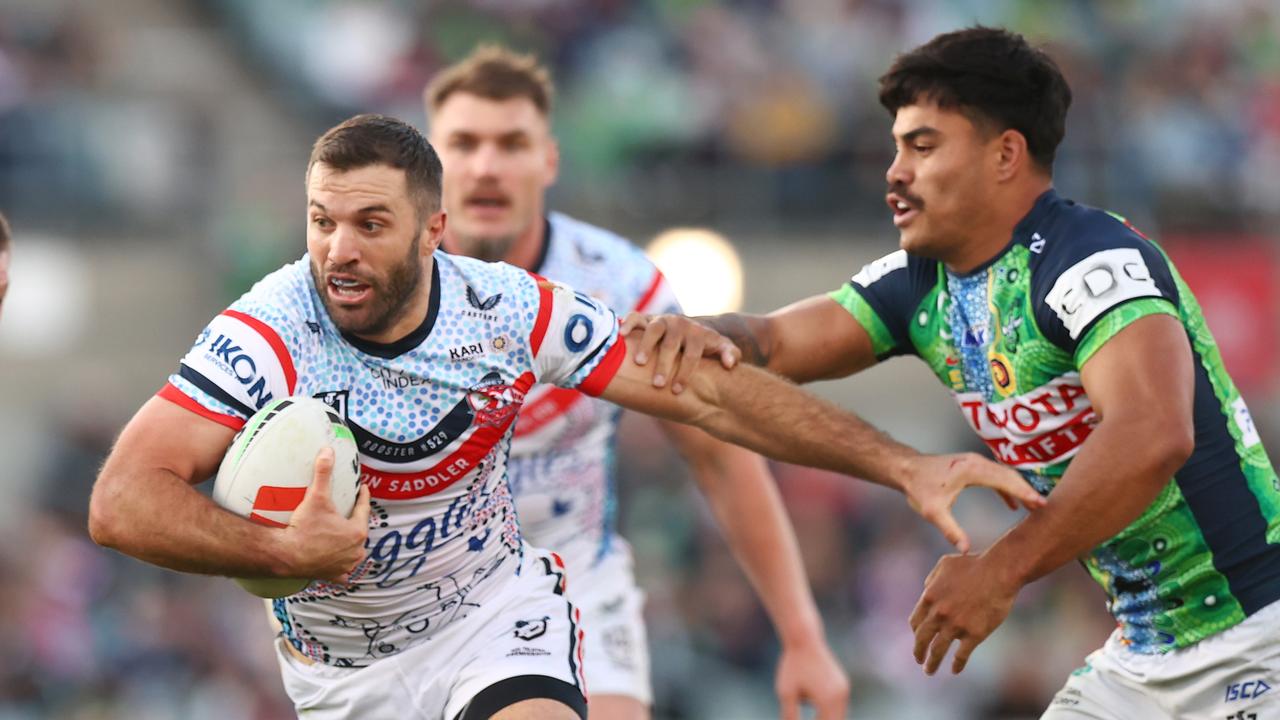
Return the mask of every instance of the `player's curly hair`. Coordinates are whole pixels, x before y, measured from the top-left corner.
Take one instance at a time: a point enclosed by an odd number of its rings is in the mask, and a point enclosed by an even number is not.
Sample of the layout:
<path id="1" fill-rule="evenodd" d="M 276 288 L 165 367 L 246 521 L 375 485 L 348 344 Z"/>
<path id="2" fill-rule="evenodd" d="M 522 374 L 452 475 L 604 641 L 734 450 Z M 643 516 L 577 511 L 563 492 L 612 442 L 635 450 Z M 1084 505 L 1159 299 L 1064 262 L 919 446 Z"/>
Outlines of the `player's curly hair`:
<path id="1" fill-rule="evenodd" d="M 436 112 L 452 94 L 461 92 L 496 101 L 502 101 L 514 98 L 528 98 L 545 118 L 551 114 L 554 97 L 554 86 L 549 72 L 533 54 L 521 54 L 499 45 L 483 44 L 474 49 L 469 56 L 437 73 L 424 90 L 424 98 L 430 114 Z"/>
<path id="2" fill-rule="evenodd" d="M 897 57 L 893 65 L 880 79 L 879 102 L 894 116 L 900 108 L 925 100 L 936 103 L 940 107 L 962 111 L 977 125 L 993 128 L 998 132 L 1013 128 L 1025 137 L 1030 155 L 1046 171 L 1051 170 L 1056 150 L 1064 135 L 1066 114 L 1072 99 L 1071 90 L 1056 63 L 1044 52 L 1029 45 L 1022 35 L 1000 28 L 977 26 L 936 36 L 924 45 Z"/>
<path id="3" fill-rule="evenodd" d="M 388 116 L 373 114 L 362 114 L 353 117 L 328 130 L 316 140 L 307 167 L 307 175 L 316 163 L 322 163 L 339 171 L 346 171 L 380 164 L 388 165 L 405 171 L 408 191 L 421 221 L 440 208 L 442 180 L 442 165 L 436 151 L 418 130 L 405 122 Z"/>

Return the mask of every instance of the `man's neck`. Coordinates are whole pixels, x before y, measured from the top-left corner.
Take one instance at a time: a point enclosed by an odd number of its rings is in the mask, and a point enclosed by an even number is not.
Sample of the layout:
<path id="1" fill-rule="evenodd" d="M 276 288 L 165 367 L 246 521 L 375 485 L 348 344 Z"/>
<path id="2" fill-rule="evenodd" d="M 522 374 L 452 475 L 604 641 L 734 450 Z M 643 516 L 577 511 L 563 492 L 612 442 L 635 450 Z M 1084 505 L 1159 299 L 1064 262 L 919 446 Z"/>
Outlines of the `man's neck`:
<path id="1" fill-rule="evenodd" d="M 540 259 L 543 255 L 543 248 L 548 239 L 546 235 L 546 222 L 540 214 L 528 230 L 516 239 L 502 261 L 529 271 L 536 270 Z"/>
<path id="2" fill-rule="evenodd" d="M 1030 213 L 1039 197 L 1053 186 L 1051 179 L 1045 178 L 1042 182 L 1024 183 L 1016 189 L 1010 188 L 1001 199 L 991 204 L 989 211 L 980 222 L 970 227 L 965 240 L 957 244 L 958 250 L 953 256 L 944 260 L 947 269 L 953 273 L 966 274 L 996 258 L 1008 245 L 1018 224 Z"/>
<path id="3" fill-rule="evenodd" d="M 503 262 L 533 272 L 543 255 L 543 248 L 547 241 L 546 232 L 546 221 L 544 216 L 539 215 L 529 228 L 513 242 L 506 255 L 499 259 Z M 467 256 L 468 253 L 461 251 L 452 235 L 447 231 L 441 247 L 450 254 Z"/>

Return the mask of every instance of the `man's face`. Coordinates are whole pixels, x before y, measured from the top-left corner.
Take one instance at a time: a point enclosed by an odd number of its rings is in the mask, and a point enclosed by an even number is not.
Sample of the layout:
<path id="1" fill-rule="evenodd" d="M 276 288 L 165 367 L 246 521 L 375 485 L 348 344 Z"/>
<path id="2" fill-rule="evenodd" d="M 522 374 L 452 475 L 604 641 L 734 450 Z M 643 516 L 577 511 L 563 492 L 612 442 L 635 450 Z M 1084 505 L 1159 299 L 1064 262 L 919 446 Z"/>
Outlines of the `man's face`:
<path id="1" fill-rule="evenodd" d="M 443 204 L 449 219 L 449 238 L 455 249 L 471 256 L 492 261 L 504 258 L 514 241 L 542 221 L 545 190 L 555 181 L 558 165 L 558 152 L 545 118 L 531 100 L 522 97 L 498 101 L 456 91 L 431 116 L 430 140 L 440 154 L 443 167 Z"/>
<path id="2" fill-rule="evenodd" d="M 894 225 L 900 229 L 900 246 L 912 254 L 944 261 L 969 238 L 970 231 L 988 212 L 985 207 L 994 184 L 995 161 L 998 157 L 998 135 L 985 133 L 958 110 L 938 108 L 932 101 L 901 107 L 896 114 L 892 131 L 898 153 L 886 174 L 888 184 L 886 200 L 893 213 Z"/>
<path id="3" fill-rule="evenodd" d="M 404 171 L 385 165 L 374 165 L 342 172 L 318 162 L 310 170 L 307 184 L 308 206 L 307 243 L 315 285 L 330 316 L 341 331 L 365 337 L 375 337 L 389 330 L 401 317 L 422 283 L 423 258 L 435 249 L 440 239 L 429 228 L 443 228 L 443 218 L 439 212 L 422 223 L 408 194 Z"/>
<path id="4" fill-rule="evenodd" d="M 0 251 L 0 311 L 3 307 L 3 303 L 9 284 L 10 249 L 6 248 Z"/>

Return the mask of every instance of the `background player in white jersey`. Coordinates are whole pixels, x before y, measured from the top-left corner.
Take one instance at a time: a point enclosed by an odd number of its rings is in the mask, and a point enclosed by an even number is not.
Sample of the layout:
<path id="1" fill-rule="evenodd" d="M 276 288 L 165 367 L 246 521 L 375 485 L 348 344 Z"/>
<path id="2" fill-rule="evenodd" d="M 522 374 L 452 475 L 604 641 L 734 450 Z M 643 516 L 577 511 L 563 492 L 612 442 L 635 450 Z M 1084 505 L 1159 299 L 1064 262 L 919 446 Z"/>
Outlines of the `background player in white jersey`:
<path id="1" fill-rule="evenodd" d="M 504 261 L 583 290 L 618 312 L 680 312 L 679 305 L 661 274 L 636 246 L 615 234 L 557 213 L 546 214 L 544 193 L 557 177 L 557 145 L 549 129 L 554 88 L 548 72 L 532 57 L 489 45 L 437 74 L 425 92 L 431 142 L 439 150 L 444 168 L 444 207 L 449 217 L 443 249 L 491 261 Z M 635 584 L 630 546 L 614 531 L 614 452 L 620 409 L 570 390 L 541 385 L 529 392 L 516 425 L 508 470 L 524 536 L 532 545 L 553 550 L 564 559 L 573 582 L 569 596 L 583 614 L 593 717 L 614 720 L 648 718 L 652 698 L 642 593 Z M 812 702 L 822 720 L 844 718 L 849 682 L 826 643 L 821 620 L 809 589 L 793 532 L 764 461 L 756 454 L 716 440 L 695 428 L 667 421 L 662 426 L 687 458 L 738 559 L 763 600 L 783 645 L 775 683 L 785 718 L 797 717 L 800 700 Z"/>
<path id="2" fill-rule="evenodd" d="M 644 369 L 631 366 L 615 314 L 591 298 L 512 266 L 454 257 L 438 250 L 447 221 L 440 207 L 440 163 L 433 149 L 415 129 L 393 118 L 363 114 L 332 128 L 317 141 L 307 168 L 307 255 L 266 277 L 205 328 L 168 383 L 126 426 L 102 469 L 90 502 L 89 530 L 95 541 L 150 562 L 182 571 L 239 576 L 315 578 L 307 588 L 274 604 L 284 631 L 276 643 L 285 686 L 299 713 L 314 718 L 569 719 L 587 714 L 580 639 L 560 560 L 523 543 L 506 479 L 507 450 L 517 410 L 536 381 L 573 387 L 634 409 L 686 421 L 774 457 L 853 474 L 902 490 L 926 515 L 949 519 L 949 505 L 965 484 L 985 484 L 1037 503 L 1015 474 L 975 457 L 920 456 L 850 415 L 760 370 L 709 368 L 680 396 L 654 389 Z M 352 517 L 340 517 L 325 493 L 333 459 L 327 450 L 317 457 L 315 482 L 297 505 L 287 528 L 267 527 L 226 512 L 191 487 L 213 474 L 237 427 L 273 397 L 319 396 L 344 415 L 357 440 L 364 486 Z"/>

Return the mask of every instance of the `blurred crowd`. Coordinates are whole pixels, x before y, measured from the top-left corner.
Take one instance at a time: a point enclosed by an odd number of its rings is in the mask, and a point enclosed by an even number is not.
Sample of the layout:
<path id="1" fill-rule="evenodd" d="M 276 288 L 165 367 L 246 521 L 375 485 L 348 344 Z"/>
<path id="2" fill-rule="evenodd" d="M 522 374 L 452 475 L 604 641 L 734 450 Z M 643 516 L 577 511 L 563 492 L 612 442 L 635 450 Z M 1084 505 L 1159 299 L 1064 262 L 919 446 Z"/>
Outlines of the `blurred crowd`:
<path id="1" fill-rule="evenodd" d="M 420 91 L 430 74 L 484 40 L 539 52 L 554 68 L 560 89 L 556 123 L 567 163 L 557 193 L 562 205 L 596 208 L 627 220 L 747 224 L 784 217 L 788 223 L 863 222 L 876 217 L 889 152 L 888 120 L 876 101 L 875 81 L 895 54 L 941 31 L 977 21 L 1014 27 L 1051 49 L 1073 85 L 1075 100 L 1058 166 L 1059 184 L 1073 196 L 1171 227 L 1253 228 L 1275 218 L 1280 193 L 1280 4 L 1273 0 L 1147 0 L 1038 2 L 1034 0 L 453 0 L 373 3 L 338 0 L 192 0 L 185 4 L 201 26 L 223 38 L 271 99 L 292 111 L 310 132 L 357 111 L 379 110 L 424 123 Z M 94 32 L 123 18 L 79 0 L 12 0 L 13 11 L 0 13 L 0 198 L 46 224 L 68 221 L 58 210 L 72 204 L 131 223 L 163 224 L 164 217 L 207 217 L 226 191 L 190 175 L 192 165 L 216 176 L 223 159 L 214 125 L 221 99 L 200 97 L 197 82 L 139 80 L 162 72 L 156 54 L 197 75 L 203 68 L 171 33 L 150 38 L 141 49 L 126 36 L 146 25 L 129 22 L 113 33 Z M 163 103 L 145 91 L 156 84 L 172 95 Z"/>
<path id="2" fill-rule="evenodd" d="M 555 121 L 566 163 L 552 203 L 623 231 L 692 222 L 724 227 L 873 229 L 886 234 L 882 176 L 890 157 L 889 121 L 875 99 L 875 80 L 897 52 L 972 21 L 1010 26 L 1048 45 L 1073 85 L 1075 100 L 1057 167 L 1058 186 L 1071 196 L 1121 211 L 1155 232 L 1261 233 L 1280 214 L 1280 1 L 1074 0 L 453 0 L 379 3 L 330 0 L 189 0 L 183 3 L 13 0 L 0 6 L 0 208 L 13 218 L 16 234 L 56 234 L 73 242 L 178 243 L 214 261 L 229 300 L 251 277 L 296 253 L 301 164 L 313 133 L 355 111 L 378 110 L 425 124 L 419 95 L 428 75 L 482 41 L 500 41 L 541 54 L 555 69 L 560 91 Z M 290 716 L 271 656 L 261 604 L 225 580 L 171 574 L 95 548 L 84 532 L 89 485 L 117 427 L 95 416 L 54 417 L 29 494 L 0 532 L 0 718 L 281 718 Z M 911 659 L 906 617 L 944 543 L 892 493 L 824 473 L 776 467 L 831 640 L 852 675 L 855 716 L 993 720 L 1036 717 L 1066 676 L 1110 631 L 1102 594 L 1079 568 L 1069 567 L 1024 590 L 1011 620 L 977 652 L 964 676 L 926 679 Z M 776 639 L 683 470 L 648 424 L 629 421 L 621 436 L 621 526 L 634 545 L 648 604 L 658 718 L 770 718 Z M 238 133 L 246 115 L 299 139 L 286 163 Z M 960 520 L 991 538 L 1013 520 L 990 498 L 965 498 Z M 294 195 L 278 189 L 277 176 L 296 184 Z M 40 407 L 11 411 L 40 418 Z M 951 416 L 919 421 L 958 424 Z"/>

